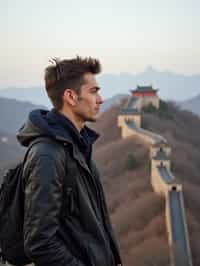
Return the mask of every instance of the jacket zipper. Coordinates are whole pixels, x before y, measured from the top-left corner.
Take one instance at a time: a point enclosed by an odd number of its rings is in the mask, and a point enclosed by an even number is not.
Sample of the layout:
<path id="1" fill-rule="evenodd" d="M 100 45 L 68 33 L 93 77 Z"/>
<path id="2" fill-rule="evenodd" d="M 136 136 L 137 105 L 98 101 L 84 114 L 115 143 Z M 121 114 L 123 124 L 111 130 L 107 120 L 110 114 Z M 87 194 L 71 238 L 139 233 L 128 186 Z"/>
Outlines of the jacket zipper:
<path id="1" fill-rule="evenodd" d="M 81 172 L 84 171 L 85 171 L 86 173 L 86 175 L 84 173 L 84 177 L 85 175 L 86 177 L 89 176 L 89 178 L 87 178 L 87 179 L 90 185 L 90 188 L 94 188 L 92 189 L 95 195 L 96 201 L 98 206 L 97 207 L 96 206 L 94 203 L 94 198 L 93 200 L 89 187 L 88 189 L 88 185 L 86 183 L 87 181 L 84 181 L 86 187 L 90 200 L 91 203 L 93 207 L 97 220 L 100 221 L 100 218 L 97 208 L 98 207 L 98 210 L 100 206 L 99 204 L 98 193 L 96 185 L 94 180 L 93 179 L 92 175 L 87 171 L 88 172 L 86 172 L 84 168 L 83 171 L 81 168 Z"/>

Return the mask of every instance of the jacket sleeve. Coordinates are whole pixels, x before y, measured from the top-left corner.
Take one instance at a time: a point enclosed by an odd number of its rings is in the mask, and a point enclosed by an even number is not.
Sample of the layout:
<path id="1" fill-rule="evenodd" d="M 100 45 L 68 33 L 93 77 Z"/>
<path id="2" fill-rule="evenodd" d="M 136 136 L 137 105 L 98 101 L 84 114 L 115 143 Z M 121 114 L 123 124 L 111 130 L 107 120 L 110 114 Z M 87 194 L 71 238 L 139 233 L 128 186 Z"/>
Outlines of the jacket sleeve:
<path id="1" fill-rule="evenodd" d="M 24 246 L 25 252 L 37 266 L 42 266 L 46 265 L 51 266 L 83 266 L 82 262 L 73 256 L 59 237 L 57 233 L 59 229 L 59 217 L 61 208 L 63 193 L 63 188 L 62 179 L 64 174 L 60 164 L 59 160 L 47 155 L 40 155 L 34 160 L 30 160 L 25 166 L 24 173 L 28 172 L 27 177 L 25 173 L 25 183 L 24 224 Z"/>

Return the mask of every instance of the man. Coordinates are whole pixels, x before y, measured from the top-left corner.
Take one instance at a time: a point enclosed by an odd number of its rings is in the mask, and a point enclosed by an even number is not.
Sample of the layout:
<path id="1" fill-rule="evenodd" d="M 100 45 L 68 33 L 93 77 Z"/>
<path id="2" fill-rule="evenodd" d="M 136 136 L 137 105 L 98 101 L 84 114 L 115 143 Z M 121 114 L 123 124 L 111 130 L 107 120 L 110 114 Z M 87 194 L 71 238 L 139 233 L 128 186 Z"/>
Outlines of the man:
<path id="1" fill-rule="evenodd" d="M 24 248 L 26 253 L 37 266 L 116 266 L 121 264 L 119 252 L 113 233 L 98 172 L 92 159 L 92 145 L 98 137 L 97 133 L 85 126 L 85 121 L 96 122 L 98 112 L 103 101 L 99 93 L 99 88 L 94 76 L 101 71 L 100 63 L 97 59 L 76 57 L 70 60 L 55 60 L 55 64 L 46 68 L 45 75 L 45 84 L 47 93 L 54 107 L 51 111 L 37 110 L 31 112 L 28 120 L 18 134 L 18 139 L 23 146 L 27 146 L 38 140 L 28 154 L 23 173 L 25 188 Z"/>

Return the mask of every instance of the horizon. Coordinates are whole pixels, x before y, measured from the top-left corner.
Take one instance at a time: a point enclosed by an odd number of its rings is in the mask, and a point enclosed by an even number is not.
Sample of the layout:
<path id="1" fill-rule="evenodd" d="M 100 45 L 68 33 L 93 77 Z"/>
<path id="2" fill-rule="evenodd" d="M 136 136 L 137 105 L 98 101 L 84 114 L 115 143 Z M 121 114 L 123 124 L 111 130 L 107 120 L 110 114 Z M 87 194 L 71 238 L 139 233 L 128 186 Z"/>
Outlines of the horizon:
<path id="1" fill-rule="evenodd" d="M 161 70 L 151 65 L 147 65 L 143 71 L 138 73 L 125 72 L 101 73 L 97 75 L 97 82 L 101 88 L 101 95 L 105 101 L 118 95 L 129 94 L 131 90 L 136 88 L 138 86 L 151 86 L 159 91 L 159 95 L 161 99 L 166 100 L 170 100 L 178 102 L 182 102 L 190 100 L 199 96 L 200 94 L 200 74 L 181 74 L 167 70 Z M 0 97 L 32 102 L 32 103 L 36 104 L 49 106 L 50 102 L 47 96 L 44 88 L 44 84 L 40 84 L 20 85 L 16 84 L 5 87 L 0 88 Z"/>
<path id="2" fill-rule="evenodd" d="M 200 78 L 200 71 L 197 73 L 181 73 L 173 71 L 169 69 L 160 69 L 156 66 L 151 65 L 147 64 L 142 71 L 137 72 L 119 71 L 121 72 L 114 71 L 116 72 L 105 72 L 103 71 L 99 74 L 97 74 L 97 81 L 102 76 L 111 75 L 116 76 L 125 75 L 129 75 L 133 77 L 141 74 L 144 73 L 151 71 L 159 73 L 166 73 L 175 75 L 179 76 L 188 77 L 199 76 Z M 35 88 L 39 87 L 44 86 L 44 83 L 42 79 L 41 83 L 35 84 L 24 84 L 26 83 L 19 85 L 21 84 L 17 85 L 9 85 L 3 86 L 0 80 L 0 90 L 16 88 L 16 89 L 21 88 L 23 89 L 28 87 L 29 88 Z M 149 85 L 151 84 L 147 84 L 145 85 Z"/>

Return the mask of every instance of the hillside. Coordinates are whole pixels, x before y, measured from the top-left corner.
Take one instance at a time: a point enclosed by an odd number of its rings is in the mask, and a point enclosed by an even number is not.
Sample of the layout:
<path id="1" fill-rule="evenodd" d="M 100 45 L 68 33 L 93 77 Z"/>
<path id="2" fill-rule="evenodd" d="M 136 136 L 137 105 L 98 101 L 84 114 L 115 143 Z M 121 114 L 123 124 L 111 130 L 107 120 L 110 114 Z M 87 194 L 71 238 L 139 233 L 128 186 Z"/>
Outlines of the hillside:
<path id="1" fill-rule="evenodd" d="M 0 174 L 7 168 L 14 164 L 18 161 L 21 157 L 23 153 L 23 149 L 21 147 L 18 143 L 15 136 L 18 130 L 23 124 L 27 117 L 29 112 L 34 109 L 41 108 L 41 107 L 32 104 L 28 102 L 23 102 L 4 98 L 0 98 L 0 119 L 1 123 L 0 124 Z M 1 179 L 0 182 L 1 184 Z"/>
<path id="2" fill-rule="evenodd" d="M 120 132 L 116 125 L 119 106 L 104 113 L 94 128 L 104 135 L 97 143 L 95 149 L 95 156 L 102 173 L 102 178 L 106 192 L 107 198 L 112 216 L 112 220 L 119 239 L 125 265 L 128 266 L 168 265 L 168 248 L 165 221 L 165 216 L 164 199 L 154 193 L 151 187 L 150 182 L 149 160 L 148 147 L 132 136 L 124 140 L 120 139 Z M 200 235 L 200 213 L 199 215 L 200 201 L 199 197 L 200 189 L 200 180 L 199 175 L 200 167 L 199 163 L 200 153 L 200 142 L 199 138 L 200 130 L 200 119 L 196 116 L 186 111 L 181 111 L 170 103 L 164 113 L 144 114 L 143 127 L 158 133 L 166 137 L 172 148 L 172 170 L 175 175 L 184 185 L 184 194 L 192 252 L 194 266 L 200 265 L 200 257 L 197 246 Z M 128 170 L 128 163 L 130 153 L 134 156 L 135 162 L 132 166 L 133 170 Z"/>
<path id="3" fill-rule="evenodd" d="M 15 135 L 17 131 L 22 125 L 26 119 L 28 115 L 29 112 L 34 109 L 40 108 L 44 108 L 44 107 L 31 104 L 30 102 L 25 102 L 14 100 L 15 99 L 0 98 L 0 122 L 1 120 L 0 127 L 0 131 L 2 131 L 12 135 Z"/>
<path id="4" fill-rule="evenodd" d="M 199 249 L 197 245 L 199 243 L 200 231 L 200 215 L 199 211 L 200 205 L 200 175 L 199 177 L 200 167 L 199 161 L 200 155 L 200 141 L 199 137 L 200 131 L 200 118 L 188 111 L 182 111 L 170 103 L 169 108 L 166 112 L 168 118 L 164 118 L 163 115 L 153 114 L 146 114 L 144 117 L 144 127 L 145 127 L 159 133 L 167 138 L 169 144 L 172 148 L 172 170 L 175 175 L 181 182 L 184 188 L 184 194 L 189 230 L 189 234 L 191 242 L 193 261 L 193 265 L 196 266 L 200 265 L 200 260 Z"/>
<path id="5" fill-rule="evenodd" d="M 197 95 L 197 96 L 191 99 L 184 101 L 180 103 L 181 108 L 192 111 L 194 113 L 198 115 L 200 115 L 200 94 Z"/>
<path id="6" fill-rule="evenodd" d="M 164 209 L 164 199 L 155 194 L 150 186 L 148 146 L 146 146 L 137 139 L 129 138 L 122 140 L 120 136 L 120 131 L 116 125 L 119 106 L 111 109 L 103 114 L 94 128 L 103 135 L 96 144 L 95 149 L 95 158 L 101 171 L 104 186 L 112 215 L 112 221 L 120 241 L 120 245 L 124 262 L 127 266 L 132 265 L 136 266 L 151 265 L 145 264 L 146 260 L 151 261 L 156 261 L 164 266 L 167 265 L 168 258 L 167 241 L 165 230 Z M 129 153 L 134 156 L 136 163 L 133 170 L 128 170 L 128 163 Z"/>
<path id="7" fill-rule="evenodd" d="M 15 136 L 10 135 L 7 133 L 0 130 L 0 176 L 4 171 L 6 169 L 17 162 L 21 157 L 23 153 L 23 150 L 17 142 Z M 1 180 L 0 178 L 0 182 L 1 184 Z"/>

